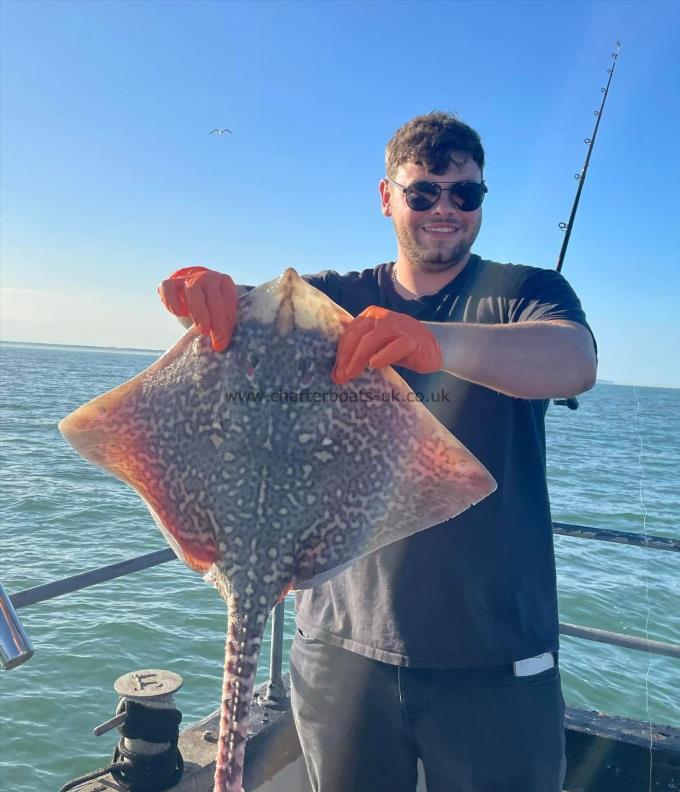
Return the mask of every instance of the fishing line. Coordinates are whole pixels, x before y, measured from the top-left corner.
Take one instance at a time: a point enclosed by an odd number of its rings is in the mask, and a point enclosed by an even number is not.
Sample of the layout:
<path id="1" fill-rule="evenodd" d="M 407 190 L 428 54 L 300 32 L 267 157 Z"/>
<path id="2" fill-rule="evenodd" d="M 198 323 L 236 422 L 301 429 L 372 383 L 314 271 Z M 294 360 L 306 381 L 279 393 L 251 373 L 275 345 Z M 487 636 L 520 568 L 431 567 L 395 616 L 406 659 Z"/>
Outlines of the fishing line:
<path id="1" fill-rule="evenodd" d="M 639 444 L 638 467 L 640 472 L 639 485 L 639 497 L 643 512 L 643 532 L 647 539 L 647 519 L 648 513 L 644 499 L 644 485 L 645 475 L 643 462 L 644 450 L 642 435 L 639 429 L 638 418 L 640 411 L 640 401 L 637 386 L 632 386 L 636 400 L 636 409 L 634 415 L 634 425 Z M 652 659 L 650 654 L 646 673 L 644 678 L 645 686 L 645 704 L 647 719 L 649 726 L 649 792 L 652 792 L 653 739 L 653 733 L 649 702 L 649 676 L 651 671 Z M 649 625 L 651 610 L 649 595 L 648 555 L 650 549 L 647 545 L 643 551 L 645 591 L 645 599 L 647 607 L 645 625 L 645 638 L 649 642 Z"/>

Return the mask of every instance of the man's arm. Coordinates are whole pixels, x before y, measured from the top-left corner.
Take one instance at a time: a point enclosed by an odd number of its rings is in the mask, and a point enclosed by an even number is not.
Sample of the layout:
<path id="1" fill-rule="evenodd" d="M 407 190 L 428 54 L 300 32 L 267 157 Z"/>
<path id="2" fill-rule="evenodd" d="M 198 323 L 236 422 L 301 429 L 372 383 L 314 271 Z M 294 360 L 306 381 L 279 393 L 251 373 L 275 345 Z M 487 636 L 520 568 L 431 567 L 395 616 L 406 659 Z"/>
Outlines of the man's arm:
<path id="1" fill-rule="evenodd" d="M 597 361 L 593 340 L 588 330 L 577 322 L 556 319 L 496 325 L 459 323 L 441 323 L 423 322 L 439 343 L 442 354 L 442 369 L 457 377 L 492 389 L 513 397 L 528 399 L 542 399 L 574 396 L 592 388 L 596 381 Z"/>

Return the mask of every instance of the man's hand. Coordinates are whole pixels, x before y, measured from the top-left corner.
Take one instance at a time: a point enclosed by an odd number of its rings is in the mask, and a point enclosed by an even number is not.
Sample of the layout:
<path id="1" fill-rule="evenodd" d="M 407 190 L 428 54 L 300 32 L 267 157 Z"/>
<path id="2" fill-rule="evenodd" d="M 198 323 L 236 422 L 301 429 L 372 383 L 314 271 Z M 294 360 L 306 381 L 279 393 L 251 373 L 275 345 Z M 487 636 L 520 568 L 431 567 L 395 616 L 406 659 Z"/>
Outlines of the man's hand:
<path id="1" fill-rule="evenodd" d="M 179 270 L 163 281 L 158 288 L 158 292 L 164 305 L 170 312 L 179 317 L 190 317 L 203 334 L 210 336 L 213 349 L 217 351 L 225 351 L 229 345 L 236 321 L 238 297 L 236 287 L 231 277 L 202 267 L 188 267 Z"/>
<path id="2" fill-rule="evenodd" d="M 370 306 L 347 325 L 338 343 L 336 362 L 330 378 L 337 384 L 343 384 L 361 374 L 367 366 L 381 368 L 390 365 L 398 365 L 422 373 L 438 371 L 442 365 L 442 353 L 438 342 L 424 323 L 409 316 L 375 306 Z"/>

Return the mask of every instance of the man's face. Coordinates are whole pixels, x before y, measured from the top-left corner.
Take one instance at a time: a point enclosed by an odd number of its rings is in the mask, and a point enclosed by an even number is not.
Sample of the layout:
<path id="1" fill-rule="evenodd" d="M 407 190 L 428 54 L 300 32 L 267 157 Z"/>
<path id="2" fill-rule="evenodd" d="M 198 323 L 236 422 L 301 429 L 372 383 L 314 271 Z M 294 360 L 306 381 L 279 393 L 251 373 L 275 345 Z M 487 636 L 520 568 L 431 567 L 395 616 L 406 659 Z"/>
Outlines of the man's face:
<path id="1" fill-rule="evenodd" d="M 392 217 L 398 242 L 399 259 L 406 258 L 416 268 L 425 272 L 440 272 L 466 263 L 472 246 L 480 230 L 482 215 L 481 207 L 471 212 L 463 212 L 451 201 L 449 192 L 443 192 L 438 202 L 433 208 L 423 211 L 413 211 L 407 205 L 405 195 L 391 183 L 383 180 L 380 184 L 383 215 Z M 437 182 L 445 186 L 458 181 L 482 181 L 482 175 L 478 165 L 469 157 L 460 153 L 454 153 L 446 173 L 435 175 L 422 166 L 410 163 L 400 166 L 394 180 L 405 187 L 417 181 Z"/>

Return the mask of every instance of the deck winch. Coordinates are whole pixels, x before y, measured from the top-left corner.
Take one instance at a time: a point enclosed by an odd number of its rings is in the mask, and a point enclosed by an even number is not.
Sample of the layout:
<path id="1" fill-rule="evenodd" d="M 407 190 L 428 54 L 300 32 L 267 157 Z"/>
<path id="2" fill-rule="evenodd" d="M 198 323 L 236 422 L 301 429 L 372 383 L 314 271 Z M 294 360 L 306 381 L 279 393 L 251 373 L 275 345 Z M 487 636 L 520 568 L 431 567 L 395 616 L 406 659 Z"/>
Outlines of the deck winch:
<path id="1" fill-rule="evenodd" d="M 173 696 L 183 685 L 182 677 L 168 670 L 146 669 L 125 674 L 115 681 L 114 689 L 120 698 L 114 717 L 94 729 L 94 735 L 99 736 L 117 727 L 122 735 L 114 752 L 112 763 L 106 767 L 71 781 L 62 787 L 60 792 L 66 792 L 86 782 L 110 773 L 123 789 L 133 792 L 159 792 L 176 785 L 183 773 L 184 763 L 178 747 L 179 729 L 183 714 L 176 708 Z"/>

